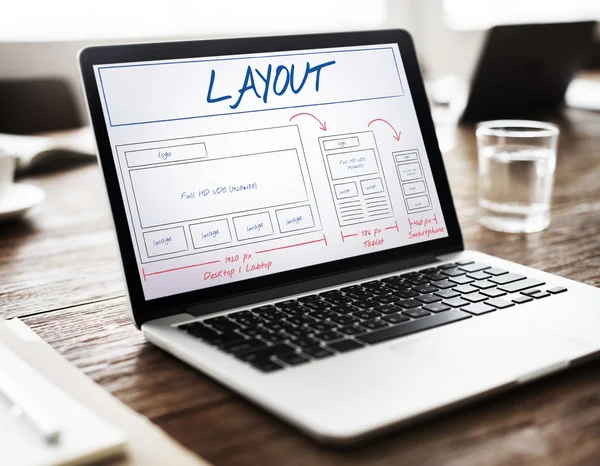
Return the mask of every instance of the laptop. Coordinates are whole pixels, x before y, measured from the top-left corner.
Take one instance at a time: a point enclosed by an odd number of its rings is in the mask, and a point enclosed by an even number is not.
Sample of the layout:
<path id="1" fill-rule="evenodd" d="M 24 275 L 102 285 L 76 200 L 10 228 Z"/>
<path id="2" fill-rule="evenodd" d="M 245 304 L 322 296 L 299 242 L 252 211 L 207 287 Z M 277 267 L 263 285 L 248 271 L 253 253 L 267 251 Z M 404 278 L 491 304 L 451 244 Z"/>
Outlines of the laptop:
<path id="1" fill-rule="evenodd" d="M 474 73 L 467 103 L 460 120 L 464 122 L 477 122 L 485 120 L 512 118 L 542 118 L 552 113 L 558 114 L 562 108 L 567 87 L 575 75 L 581 68 L 592 52 L 597 24 L 595 20 L 581 22 L 527 24 L 517 25 L 504 25 L 492 27 L 488 33 Z"/>
<path id="2" fill-rule="evenodd" d="M 147 340 L 320 441 L 345 445 L 497 391 L 510 388 L 592 358 L 600 349 L 600 293 L 595 288 L 479 252 L 465 250 L 411 37 L 405 30 L 379 31 L 94 47 L 80 53 L 81 71 L 118 240 L 133 321 Z"/>

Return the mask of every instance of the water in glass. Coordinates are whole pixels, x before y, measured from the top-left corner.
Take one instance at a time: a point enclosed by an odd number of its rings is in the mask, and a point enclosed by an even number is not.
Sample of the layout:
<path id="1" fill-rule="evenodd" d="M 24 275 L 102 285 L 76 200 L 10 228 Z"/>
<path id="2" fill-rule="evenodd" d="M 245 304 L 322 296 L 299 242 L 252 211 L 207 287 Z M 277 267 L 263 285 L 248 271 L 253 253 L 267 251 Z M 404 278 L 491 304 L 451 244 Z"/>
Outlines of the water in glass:
<path id="1" fill-rule="evenodd" d="M 480 191 L 479 200 L 482 216 L 480 220 L 483 225 L 491 229 L 508 232 L 533 232 L 540 231 L 548 227 L 550 220 L 550 205 L 554 173 L 556 160 L 552 149 L 523 145 L 509 145 L 504 144 L 482 147 L 479 159 L 480 181 Z"/>

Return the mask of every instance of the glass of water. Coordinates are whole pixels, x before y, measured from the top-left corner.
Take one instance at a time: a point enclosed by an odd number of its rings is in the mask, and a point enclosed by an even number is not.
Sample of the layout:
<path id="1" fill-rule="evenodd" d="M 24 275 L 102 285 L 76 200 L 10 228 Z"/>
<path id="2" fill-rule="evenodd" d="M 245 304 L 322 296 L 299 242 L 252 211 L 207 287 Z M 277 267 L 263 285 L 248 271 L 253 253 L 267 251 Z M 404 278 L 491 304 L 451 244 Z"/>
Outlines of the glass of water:
<path id="1" fill-rule="evenodd" d="M 556 152 L 559 130 L 555 125 L 542 122 L 519 120 L 498 120 L 480 123 L 476 130 L 479 164 L 479 204 L 481 212 L 480 222 L 484 227 L 494 230 L 513 233 L 536 232 L 546 229 L 550 222 L 550 206 L 556 160 Z"/>

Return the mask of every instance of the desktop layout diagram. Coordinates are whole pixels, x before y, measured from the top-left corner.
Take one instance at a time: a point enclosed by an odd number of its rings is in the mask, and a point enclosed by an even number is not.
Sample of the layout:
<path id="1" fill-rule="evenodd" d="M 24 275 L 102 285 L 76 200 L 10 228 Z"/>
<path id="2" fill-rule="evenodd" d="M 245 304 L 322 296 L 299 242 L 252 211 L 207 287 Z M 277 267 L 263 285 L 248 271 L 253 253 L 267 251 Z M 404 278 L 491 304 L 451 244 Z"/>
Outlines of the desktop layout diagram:
<path id="1" fill-rule="evenodd" d="M 440 205 L 399 51 L 395 43 L 370 46 L 107 65 L 98 65 L 95 70 L 123 202 L 145 296 L 150 299 L 380 251 L 447 235 Z"/>
<path id="2" fill-rule="evenodd" d="M 319 213 L 298 129 L 296 125 L 116 146 L 122 175 L 131 181 L 126 193 L 131 212 L 140 227 L 138 246 L 142 263 L 161 261 L 169 258 L 266 241 L 322 230 Z"/>

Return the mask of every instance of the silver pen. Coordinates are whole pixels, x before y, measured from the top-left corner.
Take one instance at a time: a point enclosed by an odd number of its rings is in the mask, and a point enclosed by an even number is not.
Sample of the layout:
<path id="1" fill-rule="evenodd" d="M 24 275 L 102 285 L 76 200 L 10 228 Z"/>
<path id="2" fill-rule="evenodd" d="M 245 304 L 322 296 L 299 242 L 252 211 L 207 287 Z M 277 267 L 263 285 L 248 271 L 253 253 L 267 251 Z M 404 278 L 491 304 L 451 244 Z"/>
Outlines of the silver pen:
<path id="1" fill-rule="evenodd" d="M 0 396 L 4 397 L 10 404 L 10 413 L 22 424 L 29 430 L 42 439 L 47 444 L 53 444 L 58 442 L 60 437 L 60 431 L 57 425 L 38 407 L 18 390 L 16 386 L 4 372 L 0 370 Z"/>

